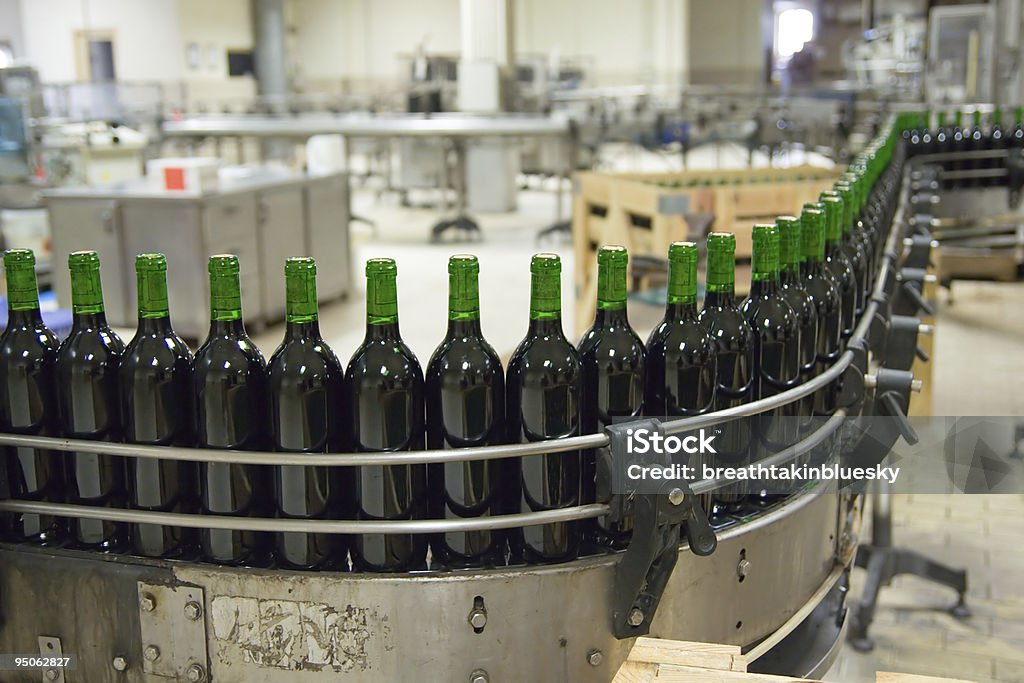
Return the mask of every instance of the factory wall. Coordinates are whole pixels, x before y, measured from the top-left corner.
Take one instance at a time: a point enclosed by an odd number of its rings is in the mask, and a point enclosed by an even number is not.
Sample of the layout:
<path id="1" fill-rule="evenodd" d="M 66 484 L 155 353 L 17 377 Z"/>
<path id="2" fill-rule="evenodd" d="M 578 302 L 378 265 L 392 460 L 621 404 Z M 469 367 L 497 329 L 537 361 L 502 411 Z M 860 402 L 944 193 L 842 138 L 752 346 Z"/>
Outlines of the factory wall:
<path id="1" fill-rule="evenodd" d="M 689 3 L 689 61 L 688 65 L 690 82 L 704 84 L 725 83 L 759 85 L 764 80 L 766 55 L 763 42 L 762 24 L 765 5 L 763 0 L 696 0 Z"/>
<path id="2" fill-rule="evenodd" d="M 215 102 L 220 106 L 243 105 L 256 94 L 255 78 L 245 76 L 229 77 L 227 51 L 232 50 L 253 50 L 253 30 L 250 0 L 178 0 L 180 34 L 179 39 L 183 73 L 182 96 L 193 108 L 205 106 L 206 102 Z"/>
<path id="3" fill-rule="evenodd" d="M 0 0 L 0 42 L 5 42 L 9 44 L 16 59 L 25 57 L 25 53 L 19 0 Z"/>
<path id="4" fill-rule="evenodd" d="M 77 80 L 75 50 L 77 30 L 112 31 L 115 42 L 114 59 L 117 79 L 132 81 L 159 81 L 164 82 L 180 80 L 183 74 L 182 49 L 180 38 L 178 0 L 105 0 L 83 3 L 79 0 L 22 0 L 20 6 L 26 57 L 38 70 L 44 82 L 59 83 Z"/>

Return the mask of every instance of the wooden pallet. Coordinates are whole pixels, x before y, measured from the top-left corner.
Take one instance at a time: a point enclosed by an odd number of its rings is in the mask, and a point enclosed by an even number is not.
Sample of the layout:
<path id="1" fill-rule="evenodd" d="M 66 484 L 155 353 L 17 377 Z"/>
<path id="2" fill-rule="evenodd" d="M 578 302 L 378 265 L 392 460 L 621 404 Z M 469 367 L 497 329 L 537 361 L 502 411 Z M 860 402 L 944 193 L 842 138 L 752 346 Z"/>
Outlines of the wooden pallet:
<path id="1" fill-rule="evenodd" d="M 630 654 L 613 679 L 613 683 L 793 683 L 806 682 L 810 679 L 795 679 L 789 677 L 747 672 L 748 663 L 739 646 L 710 644 L 642 637 L 637 639 Z M 960 679 L 938 678 L 899 673 L 877 672 L 876 683 L 974 683 Z"/>
<path id="2" fill-rule="evenodd" d="M 576 264 L 576 290 L 578 301 L 575 329 L 581 333 L 592 320 L 596 304 L 596 250 L 602 244 L 624 245 L 633 257 L 646 256 L 665 259 L 670 242 L 683 240 L 702 241 L 709 225 L 715 230 L 734 233 L 737 238 L 737 260 L 751 256 L 751 233 L 754 222 L 774 221 L 777 216 L 798 213 L 805 202 L 813 201 L 834 182 L 838 172 L 807 166 L 785 169 L 751 169 L 727 171 L 696 171 L 677 173 L 618 174 L 596 172 L 580 172 L 575 179 L 572 226 Z"/>

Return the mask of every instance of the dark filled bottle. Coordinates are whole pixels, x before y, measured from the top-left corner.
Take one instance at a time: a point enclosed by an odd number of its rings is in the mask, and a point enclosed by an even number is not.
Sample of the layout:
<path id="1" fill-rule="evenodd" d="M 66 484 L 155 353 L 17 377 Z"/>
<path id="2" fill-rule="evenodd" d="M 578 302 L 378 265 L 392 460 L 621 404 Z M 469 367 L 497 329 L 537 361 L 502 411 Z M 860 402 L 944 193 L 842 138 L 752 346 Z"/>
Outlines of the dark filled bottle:
<path id="1" fill-rule="evenodd" d="M 1001 108 L 997 106 L 992 112 L 989 129 L 982 143 L 982 149 L 990 151 L 1005 149 L 1007 131 L 1003 128 Z M 1002 158 L 993 155 L 985 158 L 982 163 L 982 167 L 991 172 L 1003 168 Z M 997 186 L 1003 180 L 1000 176 L 993 174 L 982 179 L 981 184 L 986 187 Z"/>
<path id="2" fill-rule="evenodd" d="M 312 258 L 292 257 L 285 262 L 286 300 L 286 326 L 284 338 L 268 362 L 271 446 L 276 452 L 321 453 L 343 450 L 347 445 L 343 439 L 341 423 L 344 415 L 344 370 L 331 348 L 322 339 L 319 327 L 316 282 L 316 264 Z M 318 466 L 285 465 L 274 467 L 272 496 L 277 518 L 330 520 L 342 516 L 345 499 L 350 498 L 353 476 L 349 469 Z M 283 568 L 311 570 L 347 570 L 347 542 L 344 536 L 316 533 L 288 532 L 275 534 L 274 553 L 276 563 Z"/>
<path id="3" fill-rule="evenodd" d="M 68 261 L 71 283 L 73 321 L 71 331 L 58 350 L 56 369 L 61 434 L 68 438 L 119 442 L 122 438 L 117 372 L 125 345 L 107 323 L 105 316 L 98 255 L 93 250 L 70 253 Z M 67 498 L 69 503 L 100 507 L 123 508 L 127 505 L 123 458 L 93 453 L 76 452 L 67 454 Z M 72 543 L 78 548 L 117 552 L 128 544 L 128 527 L 126 523 L 80 518 L 70 520 Z"/>
<path id="4" fill-rule="evenodd" d="M 505 390 L 504 373 L 500 359 L 481 332 L 478 284 L 479 264 L 476 256 L 456 255 L 449 259 L 449 317 L 447 334 L 428 362 L 425 380 L 427 447 L 433 449 L 497 445 L 505 440 Z M 432 519 L 452 519 L 490 516 L 501 513 L 501 463 L 492 460 L 429 465 L 428 480 Z M 432 558 L 443 566 L 454 568 L 493 566 L 504 562 L 504 532 L 482 531 L 440 533 L 432 539 Z"/>
<path id="5" fill-rule="evenodd" d="M 707 240 L 706 296 L 699 320 L 715 343 L 717 370 L 714 409 L 720 410 L 745 404 L 753 400 L 755 383 L 754 370 L 754 358 L 755 344 L 754 333 L 740 309 L 735 294 L 735 235 L 728 233 L 710 233 Z M 737 420 L 723 424 L 716 439 L 717 461 L 724 466 L 741 466 L 747 461 L 752 440 L 751 420 Z M 743 498 L 732 486 L 716 491 L 716 499 L 728 511 L 737 511 Z"/>
<path id="6" fill-rule="evenodd" d="M 816 375 L 818 340 L 818 312 L 815 302 L 806 287 L 801 272 L 801 266 L 805 259 L 801 246 L 802 230 L 800 219 L 790 216 L 777 218 L 776 223 L 779 233 L 779 249 L 781 293 L 797 316 L 800 330 L 800 380 L 805 383 Z M 813 413 L 813 395 L 809 395 L 796 404 L 798 414 L 802 417 L 810 417 Z M 810 427 L 807 422 L 801 421 L 802 428 Z"/>
<path id="7" fill-rule="evenodd" d="M 981 110 L 976 107 L 972 114 L 972 120 L 971 127 L 965 133 L 965 149 L 970 152 L 980 152 L 985 150 L 985 136 L 982 126 Z M 981 170 L 985 167 L 985 163 L 983 159 L 971 159 L 967 161 L 966 168 L 973 171 Z M 977 187 L 984 184 L 984 178 L 968 178 L 963 183 L 965 187 Z"/>
<path id="8" fill-rule="evenodd" d="M 528 332 L 510 359 L 507 376 L 508 425 L 511 443 L 535 442 L 580 435 L 582 427 L 582 407 L 583 373 L 579 354 L 564 336 L 561 320 L 560 258 L 553 254 L 537 254 L 531 260 L 531 306 Z M 510 469 L 510 497 L 515 507 L 510 511 L 526 513 L 577 506 L 581 500 L 582 474 L 582 455 L 578 450 L 519 458 Z M 581 537 L 580 522 L 571 521 L 537 525 L 514 530 L 511 536 L 514 557 L 532 563 L 549 563 L 574 559 L 579 553 Z"/>
<path id="9" fill-rule="evenodd" d="M 1007 146 L 1018 149 L 1024 147 L 1024 107 L 1018 106 L 1014 108 L 1014 125 L 1007 138 Z"/>
<path id="10" fill-rule="evenodd" d="M 242 450 L 264 450 L 268 447 L 267 432 L 267 384 L 265 359 L 245 331 L 242 316 L 238 257 L 231 255 L 218 255 L 210 258 L 208 264 L 211 298 L 211 323 L 208 337 L 196 353 L 193 378 L 196 414 L 197 447 Z M 246 517 L 269 514 L 267 468 L 256 465 L 222 463 L 213 460 L 199 464 L 201 507 L 204 514 Z M 230 565 L 260 566 L 269 564 L 269 539 L 267 533 L 221 529 L 202 529 L 200 535 L 202 558 L 206 561 Z"/>
<path id="11" fill-rule="evenodd" d="M 770 397 L 796 386 L 801 379 L 800 320 L 787 301 L 780 282 L 779 229 L 773 224 L 753 225 L 752 240 L 752 279 L 750 293 L 740 308 L 754 332 L 753 374 L 754 378 L 753 398 L 757 400 Z M 754 422 L 757 434 L 757 446 L 753 451 L 756 460 L 794 444 L 798 437 L 797 420 L 791 419 L 799 415 L 799 403 L 791 403 L 760 414 Z"/>
<path id="12" fill-rule="evenodd" d="M 418 360 L 402 339 L 399 330 L 395 263 L 393 259 L 376 258 L 367 261 L 367 319 L 365 339 L 351 359 L 346 375 L 353 445 L 360 452 L 391 452 L 423 449 L 425 425 L 424 406 L 424 377 Z M 359 468 L 356 487 L 357 513 L 359 520 L 396 520 L 424 518 L 427 508 L 426 465 L 376 465 Z M 423 535 L 403 534 L 362 534 L 354 538 L 351 550 L 353 568 L 364 571 L 393 572 L 419 569 L 425 567 L 427 538 Z"/>
<path id="13" fill-rule="evenodd" d="M 856 300 L 859 287 L 849 259 L 842 249 L 842 222 L 844 211 L 844 203 L 840 198 L 823 195 L 819 204 L 824 209 L 826 225 L 825 242 L 825 266 L 832 274 L 839 289 L 841 309 L 841 338 L 844 344 L 851 337 L 856 324 Z"/>
<path id="14" fill-rule="evenodd" d="M 138 330 L 126 347 L 118 372 L 124 436 L 128 443 L 162 446 L 192 446 L 194 442 L 192 395 L 193 357 L 186 344 L 174 331 L 170 322 L 166 280 L 167 264 L 163 254 L 140 254 L 136 259 L 138 305 Z M 130 505 L 135 509 L 164 512 L 195 512 L 197 501 L 196 492 L 197 476 L 195 463 L 147 458 L 128 458 L 126 462 Z M 194 549 L 196 535 L 193 529 L 153 524 L 132 524 L 131 531 L 134 552 L 151 557 L 174 557 L 190 555 Z"/>
<path id="15" fill-rule="evenodd" d="M 51 437 L 58 435 L 55 371 L 58 343 L 56 336 L 43 322 L 39 306 L 34 253 L 25 249 L 10 249 L 3 254 L 7 281 L 8 323 L 0 339 L 0 431 L 24 435 Z M 9 497 L 17 499 L 55 503 L 64 503 L 63 454 L 44 449 L 3 446 L 2 450 Z M 12 540 L 47 545 L 57 544 L 65 540 L 67 524 L 63 519 L 49 515 L 13 513 L 8 518 L 8 533 Z"/>
<path id="16" fill-rule="evenodd" d="M 858 202 L 857 193 L 861 188 L 862 180 L 858 176 L 857 185 L 849 182 L 841 181 L 835 184 L 836 189 L 822 192 L 819 201 L 825 203 L 838 201 L 837 213 L 840 226 L 840 252 L 844 256 L 852 271 L 854 288 L 854 308 L 853 317 L 850 323 L 850 333 L 864 311 L 869 295 L 868 288 L 871 281 L 871 266 L 863 244 L 854 235 L 853 227 L 857 220 L 857 206 Z"/>
<path id="17" fill-rule="evenodd" d="M 816 354 L 817 366 L 815 374 L 823 372 L 837 360 L 841 352 L 842 305 L 839 287 L 832 273 L 825 265 L 825 212 L 822 204 L 806 204 L 801 215 L 801 246 L 804 258 L 801 268 L 801 277 L 804 287 L 815 306 L 817 317 Z M 830 415 L 835 407 L 834 389 L 825 387 L 814 393 L 814 415 Z"/>
<path id="18" fill-rule="evenodd" d="M 629 323 L 626 306 L 628 254 L 622 246 L 602 246 L 597 253 L 598 267 L 597 311 L 594 323 L 584 335 L 578 346 L 583 372 L 582 433 L 593 433 L 602 430 L 616 418 L 639 417 L 643 412 L 644 374 L 646 352 L 643 343 Z M 596 545 L 620 549 L 628 545 L 632 530 L 632 517 L 626 516 L 616 522 L 604 517 L 584 522 L 585 537 Z M 597 453 L 590 449 L 583 454 L 583 504 L 609 500 L 610 490 L 597 491 Z"/>

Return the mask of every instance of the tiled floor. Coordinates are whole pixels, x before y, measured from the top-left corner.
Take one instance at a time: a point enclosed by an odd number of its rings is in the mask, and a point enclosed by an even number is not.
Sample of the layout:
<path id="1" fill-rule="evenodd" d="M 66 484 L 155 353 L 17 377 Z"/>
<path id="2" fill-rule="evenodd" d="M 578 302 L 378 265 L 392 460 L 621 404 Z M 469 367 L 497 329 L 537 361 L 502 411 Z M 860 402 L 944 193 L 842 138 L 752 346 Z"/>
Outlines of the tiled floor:
<path id="1" fill-rule="evenodd" d="M 1024 496 L 914 496 L 895 499 L 895 542 L 970 570 L 969 602 L 975 616 L 961 623 L 941 610 L 952 603 L 952 592 L 911 577 L 898 578 L 883 591 L 872 633 L 878 645 L 871 654 L 859 654 L 847 648 L 826 680 L 856 683 L 872 681 L 878 669 L 967 678 L 976 682 L 1024 680 Z M 364 335 L 362 264 L 369 256 L 388 255 L 398 260 L 400 313 L 403 335 L 424 365 L 443 334 L 446 323 L 447 257 L 462 250 L 477 254 L 481 261 L 482 324 L 486 336 L 504 357 L 514 349 L 527 325 L 530 254 L 543 249 L 562 255 L 564 320 L 573 320 L 573 261 L 570 243 L 556 238 L 539 246 L 534 242 L 537 231 L 555 219 L 555 205 L 551 191 L 522 192 L 517 213 L 480 216 L 484 236 L 480 242 L 433 245 L 426 240 L 436 212 L 404 208 L 363 190 L 355 193 L 354 209 L 377 222 L 376 236 L 363 224 L 353 224 L 354 288 L 348 300 L 322 307 L 322 331 L 341 359 L 347 360 Z M 956 283 L 956 304 L 942 306 L 935 342 L 934 409 L 936 414 L 1024 415 L 1024 316 L 1020 315 L 1024 284 Z M 631 317 L 643 336 L 658 319 L 660 310 L 638 303 L 631 306 Z M 283 334 L 280 324 L 254 336 L 266 354 L 271 353 Z M 854 595 L 864 577 L 857 571 Z"/>

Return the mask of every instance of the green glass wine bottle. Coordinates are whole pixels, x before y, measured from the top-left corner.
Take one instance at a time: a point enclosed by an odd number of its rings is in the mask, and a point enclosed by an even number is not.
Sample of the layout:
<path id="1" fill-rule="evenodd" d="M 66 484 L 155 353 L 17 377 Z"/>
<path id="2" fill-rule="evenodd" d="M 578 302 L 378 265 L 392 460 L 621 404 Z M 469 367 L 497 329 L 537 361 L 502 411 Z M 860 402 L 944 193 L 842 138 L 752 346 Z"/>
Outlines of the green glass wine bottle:
<path id="1" fill-rule="evenodd" d="M 35 436 L 57 436 L 57 400 L 55 382 L 55 369 L 58 345 L 57 337 L 44 323 L 40 313 L 34 254 L 27 249 L 10 249 L 3 254 L 7 281 L 8 321 L 0 341 L 0 431 Z M 4 446 L 2 450 L 6 464 L 7 495 L 15 499 L 61 503 L 64 496 L 63 455 L 46 449 Z M 63 519 L 49 515 L 19 514 L 7 516 L 8 533 L 13 540 L 46 545 L 58 544 L 65 539 L 67 526 Z"/>
<path id="2" fill-rule="evenodd" d="M 561 322 L 560 259 L 556 254 L 535 254 L 531 261 L 531 293 L 530 320 L 527 334 L 510 359 L 507 376 L 508 425 L 511 443 L 534 442 L 579 435 L 582 427 L 581 411 L 583 384 L 581 360 L 577 351 L 564 335 Z M 511 512 L 527 513 L 580 505 L 582 482 L 582 456 L 579 450 L 520 458 L 509 470 Z M 572 560 L 579 554 L 581 531 L 579 522 L 560 522 L 516 529 L 511 535 L 514 557 L 532 563 L 546 563 Z"/>
<path id="3" fill-rule="evenodd" d="M 806 382 L 815 376 L 817 367 L 818 315 L 816 306 L 812 296 L 808 293 L 801 275 L 801 266 L 805 259 L 802 249 L 802 229 L 800 219 L 792 216 L 783 216 L 776 219 L 780 242 L 780 281 L 782 295 L 798 317 L 800 332 L 800 373 L 801 381 Z M 810 417 L 813 413 L 813 394 L 796 404 L 798 414 L 802 417 Z M 802 426 L 809 428 L 809 423 L 801 422 Z"/>
<path id="4" fill-rule="evenodd" d="M 449 316 L 447 333 L 428 363 L 425 380 L 427 446 L 431 449 L 475 447 L 501 444 L 506 437 L 504 372 L 500 359 L 481 331 L 478 285 L 479 263 L 474 255 L 454 255 L 449 260 Z M 428 476 L 431 517 L 437 519 L 453 519 L 492 516 L 501 512 L 500 462 L 487 460 L 429 465 Z M 493 566 L 504 562 L 504 532 L 482 531 L 441 533 L 432 539 L 432 556 L 440 565 L 453 568 Z"/>
<path id="5" fill-rule="evenodd" d="M 866 178 L 861 175 L 855 175 L 855 180 L 849 182 L 842 180 L 835 183 L 834 189 L 822 192 L 819 201 L 824 202 L 827 197 L 831 201 L 838 199 L 841 203 L 840 220 L 842 234 L 841 241 L 841 251 L 846 257 L 853 272 L 855 288 L 855 319 L 859 320 L 870 298 L 869 288 L 873 280 L 873 257 L 869 257 L 866 245 L 873 238 L 861 239 L 863 225 L 859 217 L 860 193 L 865 191 Z"/>
<path id="6" fill-rule="evenodd" d="M 801 219 L 801 246 L 805 260 L 801 265 L 801 277 L 805 288 L 815 306 L 817 315 L 816 374 L 823 372 L 837 360 L 841 352 L 842 307 L 839 287 L 832 273 L 825 265 L 825 247 L 826 219 L 824 206 L 819 203 L 804 204 Z M 834 407 L 834 393 L 830 387 L 826 387 L 814 394 L 814 411 L 816 415 L 830 415 Z"/>
<path id="7" fill-rule="evenodd" d="M 125 350 L 118 370 L 119 386 L 125 440 L 129 443 L 164 446 L 191 446 L 194 442 L 194 414 L 192 408 L 192 386 L 193 356 L 185 343 L 174 331 L 170 321 L 166 281 L 167 263 L 163 254 L 140 254 L 136 259 L 138 306 L 138 329 Z M 198 502 L 196 493 L 197 469 L 194 463 L 146 458 L 129 458 L 126 462 L 130 504 L 134 509 L 164 512 L 194 512 Z M 133 524 L 131 528 L 132 544 L 137 554 L 154 557 L 188 556 L 194 551 L 196 535 L 192 529 L 152 524 Z"/>
<path id="8" fill-rule="evenodd" d="M 735 294 L 735 234 L 712 232 L 707 239 L 706 292 L 704 304 L 698 319 L 715 343 L 717 373 L 714 406 L 718 410 L 739 406 L 753 400 L 755 378 L 753 372 L 755 344 L 754 333 L 738 306 Z M 747 460 L 752 438 L 750 420 L 739 420 L 723 424 L 716 440 L 718 461 L 724 465 L 741 465 Z M 716 491 L 716 500 L 724 505 L 726 510 L 736 511 L 742 499 L 734 486 Z"/>
<path id="9" fill-rule="evenodd" d="M 752 397 L 756 400 L 770 397 L 796 386 L 801 377 L 800 319 L 788 303 L 780 282 L 779 229 L 773 224 L 753 225 L 752 275 L 751 290 L 740 308 L 754 332 L 753 376 L 756 380 Z M 793 418 L 798 416 L 799 403 L 791 403 L 761 414 L 754 421 L 757 437 L 757 447 L 751 455 L 756 459 L 781 450 L 797 442 L 798 424 Z"/>
<path id="10" fill-rule="evenodd" d="M 583 372 L 582 433 L 593 433 L 602 430 L 616 418 L 642 416 L 646 351 L 642 341 L 630 325 L 626 307 L 628 254 L 622 246 L 602 246 L 597 253 L 598 270 L 597 312 L 594 323 L 582 338 L 578 346 Z M 632 529 L 632 517 L 626 516 L 614 522 L 609 518 L 598 518 L 584 522 L 584 536 L 598 547 L 624 548 L 628 544 Z M 597 453 L 590 449 L 583 454 L 583 504 L 589 504 L 599 499 L 606 502 L 611 494 L 610 490 L 597 491 Z"/>
<path id="11" fill-rule="evenodd" d="M 418 360 L 402 339 L 399 328 L 395 261 L 386 257 L 367 260 L 367 321 L 365 338 L 352 357 L 346 375 L 352 439 L 356 450 L 366 452 L 390 452 L 423 449 L 425 428 L 424 377 Z M 357 517 L 366 520 L 392 520 L 424 518 L 427 510 L 426 465 L 378 465 L 359 467 L 356 486 Z M 426 559 L 426 536 L 411 534 L 361 534 L 354 539 L 351 550 L 353 566 L 356 570 L 385 572 L 408 571 L 424 567 Z"/>
<path id="12" fill-rule="evenodd" d="M 674 242 L 669 246 L 667 301 L 664 317 L 654 329 L 647 341 L 648 355 L 646 370 L 644 412 L 650 416 L 692 416 L 709 412 L 714 406 L 717 371 L 716 345 L 698 319 L 697 306 L 697 263 L 699 258 L 697 244 L 690 242 Z"/>
<path id="13" fill-rule="evenodd" d="M 208 337 L 196 353 L 193 380 L 196 413 L 197 447 L 242 450 L 265 450 L 268 445 L 266 426 L 268 421 L 266 363 L 261 353 L 246 333 L 242 317 L 238 257 L 231 255 L 210 256 L 208 265 L 211 299 L 211 321 Z M 262 466 L 211 461 L 199 463 L 201 505 L 204 514 L 247 517 L 260 516 L 268 512 L 267 472 Z M 269 539 L 266 533 L 220 529 L 203 529 L 200 534 L 202 557 L 205 561 L 223 564 L 260 566 L 269 564 Z"/>
<path id="14" fill-rule="evenodd" d="M 67 438 L 118 442 L 122 437 L 116 370 L 126 346 L 106 321 L 101 282 L 99 257 L 95 251 L 81 251 L 69 254 L 73 320 L 71 331 L 58 350 L 56 369 L 61 434 Z M 67 498 L 69 503 L 122 509 L 127 503 L 124 470 L 125 464 L 123 458 L 102 454 L 75 452 L 67 455 Z M 71 537 L 75 547 L 104 551 L 118 551 L 128 543 L 128 528 L 125 523 L 81 518 L 71 520 Z"/>
<path id="15" fill-rule="evenodd" d="M 850 262 L 842 250 L 842 229 L 843 203 L 840 198 L 827 196 L 821 196 L 820 204 L 824 208 L 826 224 L 825 243 L 825 265 L 835 279 L 840 293 L 841 311 L 841 338 L 844 345 L 846 340 L 850 338 L 856 325 L 856 305 L 858 284 Z"/>
<path id="16" fill-rule="evenodd" d="M 348 445 L 343 435 L 344 405 L 344 369 L 332 350 L 322 339 L 319 327 L 315 261 L 306 257 L 291 257 L 285 262 L 286 302 L 286 326 L 284 338 L 268 362 L 271 446 L 277 452 L 320 453 L 344 450 Z M 291 519 L 330 519 L 345 515 L 342 507 L 346 499 L 350 500 L 353 477 L 349 468 L 330 468 L 319 466 L 275 465 L 272 479 L 273 499 L 277 517 Z M 338 535 L 298 532 L 276 533 L 274 554 L 278 565 L 290 569 L 347 569 L 347 538 Z"/>

